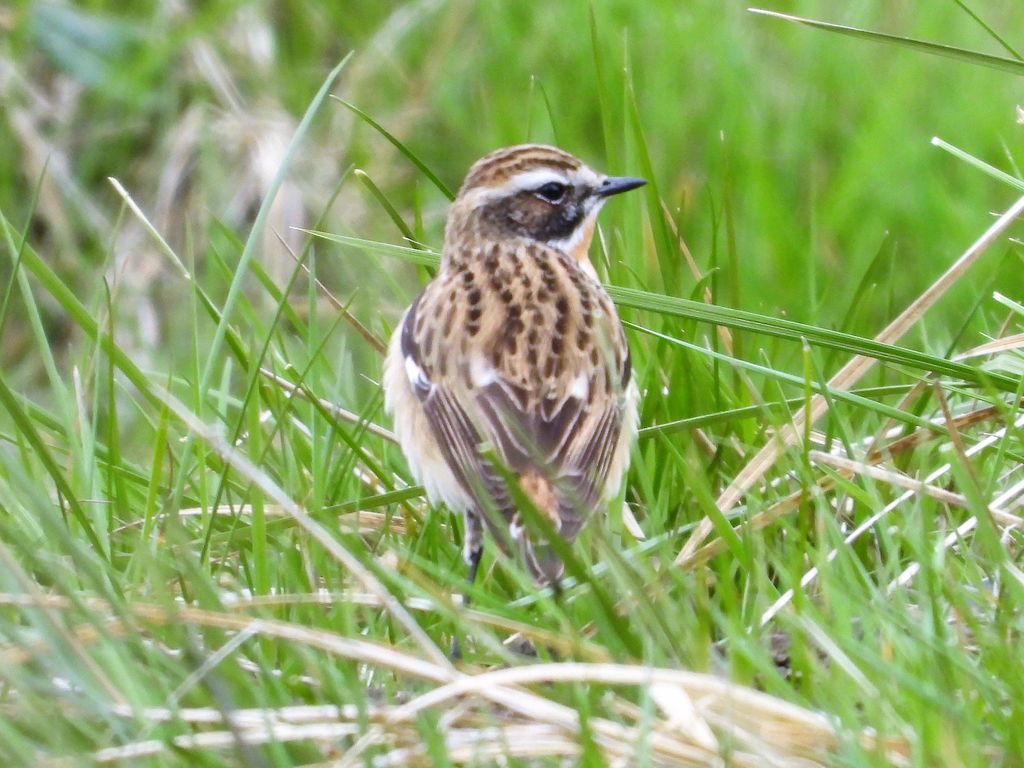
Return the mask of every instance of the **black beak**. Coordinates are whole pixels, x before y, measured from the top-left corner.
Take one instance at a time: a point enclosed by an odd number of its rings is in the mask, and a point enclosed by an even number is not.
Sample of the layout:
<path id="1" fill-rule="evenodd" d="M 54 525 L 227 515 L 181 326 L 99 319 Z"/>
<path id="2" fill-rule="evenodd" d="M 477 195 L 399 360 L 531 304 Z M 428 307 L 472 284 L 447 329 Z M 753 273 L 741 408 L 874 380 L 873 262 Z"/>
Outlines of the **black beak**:
<path id="1" fill-rule="evenodd" d="M 632 177 L 607 177 L 596 190 L 595 194 L 600 197 L 607 197 L 631 190 L 644 185 L 648 182 L 645 179 Z"/>

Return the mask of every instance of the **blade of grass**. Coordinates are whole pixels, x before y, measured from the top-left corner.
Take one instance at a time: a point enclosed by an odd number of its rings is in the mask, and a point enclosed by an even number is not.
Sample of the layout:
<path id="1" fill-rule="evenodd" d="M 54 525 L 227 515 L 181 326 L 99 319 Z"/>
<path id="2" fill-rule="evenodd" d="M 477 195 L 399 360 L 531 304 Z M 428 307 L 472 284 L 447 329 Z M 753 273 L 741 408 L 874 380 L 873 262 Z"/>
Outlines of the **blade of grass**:
<path id="1" fill-rule="evenodd" d="M 833 389 L 814 380 L 776 370 L 766 366 L 731 357 L 707 348 L 653 330 L 624 320 L 625 326 L 676 345 L 740 368 L 785 382 L 802 389 L 806 387 L 816 393 L 818 397 L 829 397 L 876 412 L 891 419 L 910 424 L 939 433 L 944 433 L 944 427 L 922 417 L 840 389 Z M 804 402 L 802 397 L 797 402 Z"/>
<path id="2" fill-rule="evenodd" d="M 126 353 L 101 329 L 94 315 L 79 300 L 75 294 L 42 259 L 31 247 L 26 245 L 20 250 L 21 258 L 20 263 L 34 276 L 69 315 L 76 325 L 91 339 L 100 343 L 104 352 L 112 357 L 116 365 L 140 392 L 148 398 L 152 399 L 151 389 L 147 378 Z M 4 231 L 11 253 L 16 253 L 13 243 L 13 229 L 4 215 L 0 211 L 0 226 Z"/>
<path id="3" fill-rule="evenodd" d="M 450 661 L 375 574 L 333 537 L 266 474 L 226 442 L 217 430 L 209 427 L 172 395 L 165 391 L 159 391 L 158 396 L 162 402 L 188 429 L 191 434 L 200 439 L 212 450 L 275 503 L 281 506 L 303 530 L 360 581 L 366 589 L 378 597 L 397 622 L 405 628 L 427 658 L 446 669 L 453 668 Z"/>
<path id="4" fill-rule="evenodd" d="M 954 0 L 955 3 L 980 26 L 1008 53 L 1016 59 L 1020 60 L 1024 60 L 1024 58 L 1004 37 L 1000 35 L 973 10 L 962 0 Z"/>
<path id="5" fill-rule="evenodd" d="M 1001 170 L 981 160 L 937 137 L 933 137 L 931 141 L 932 145 L 941 148 L 969 165 L 998 180 L 1011 186 L 1020 191 L 1024 192 L 1024 181 Z"/>
<path id="6" fill-rule="evenodd" d="M 1024 62 L 1016 60 L 931 42 L 853 27 L 830 23 L 764 9 L 750 8 L 750 12 L 848 36 L 907 47 L 920 52 L 954 59 L 1007 72 L 1020 76 L 1024 75 Z"/>
<path id="7" fill-rule="evenodd" d="M 292 159 L 309 129 L 315 115 L 328 94 L 328 90 L 352 57 L 351 51 L 330 72 L 313 98 L 285 150 L 280 164 L 265 193 L 234 272 L 234 278 L 229 287 L 213 337 L 207 348 L 206 359 L 202 366 L 196 391 L 201 394 L 209 391 L 212 378 L 222 361 L 222 348 L 229 333 L 229 322 L 241 295 L 243 286 L 267 221 L 271 207 L 290 167 Z M 178 475 L 171 504 L 173 508 L 179 508 L 188 474 L 183 472 Z M 190 432 L 179 463 L 186 466 L 190 463 L 194 444 L 194 437 Z"/>
<path id="8" fill-rule="evenodd" d="M 4 377 L 0 374 L 0 402 L 13 422 L 30 446 L 34 454 L 50 477 L 62 500 L 66 503 L 85 534 L 91 545 L 99 556 L 106 559 L 106 549 L 102 545 L 86 513 L 57 463 L 27 415 L 21 407 L 16 396 L 7 383 Z"/>
<path id="9" fill-rule="evenodd" d="M 595 91 L 597 98 L 605 155 L 613 167 L 617 167 L 617 157 L 614 156 L 617 144 L 613 139 L 609 90 L 603 71 L 602 53 L 605 47 L 599 39 L 597 24 L 597 17 L 593 3 L 589 3 L 588 16 L 591 49 L 593 56 L 593 70 L 595 81 Z"/>
<path id="10" fill-rule="evenodd" d="M 1010 393 L 1016 390 L 1017 382 L 1013 377 L 993 372 L 986 372 L 979 368 L 884 342 L 851 334 L 751 312 L 627 287 L 607 285 L 606 290 L 618 306 L 644 310 L 769 335 L 800 343 L 805 339 L 810 343 L 942 375 L 955 377 L 971 383 L 993 386 Z M 318 237 L 341 244 L 397 257 L 420 265 L 435 266 L 439 263 L 438 253 L 313 230 L 301 230 Z"/>
<path id="11" fill-rule="evenodd" d="M 876 336 L 876 341 L 887 343 L 900 339 L 919 318 L 945 294 L 1024 211 L 1024 197 L 1021 197 L 1004 213 L 922 294 Z M 798 438 L 805 419 L 815 421 L 827 410 L 827 401 L 820 394 L 814 398 L 811 409 L 801 409 L 782 431 L 779 438 L 768 443 L 752 458 L 719 497 L 718 502 L 720 509 L 725 512 L 732 508 L 742 497 L 772 466 L 784 447 Z M 828 387 L 837 390 L 848 390 L 874 366 L 875 358 L 857 354 L 828 381 Z M 692 557 L 713 527 L 711 520 L 705 517 L 678 555 L 674 564 L 681 565 Z"/>
<path id="12" fill-rule="evenodd" d="M 640 428 L 638 436 L 641 440 L 650 438 L 722 423 L 755 418 L 767 411 L 786 410 L 789 406 L 798 405 L 804 402 L 804 397 L 793 397 L 784 400 L 737 407 L 647 426 Z M 852 393 L 865 397 L 903 394 L 908 391 L 908 385 L 887 385 L 889 386 L 871 387 Z M 726 358 L 733 359 L 730 354 Z"/>
<path id="13" fill-rule="evenodd" d="M 356 169 L 353 174 L 366 188 L 383 209 L 407 242 L 416 242 L 415 235 L 389 200 L 366 172 L 360 169 Z"/>
<path id="14" fill-rule="evenodd" d="M 366 113 L 349 102 L 339 97 L 332 95 L 330 98 L 347 108 L 369 125 L 394 146 L 412 163 L 450 200 L 454 200 L 455 195 L 426 164 L 400 141 Z"/>

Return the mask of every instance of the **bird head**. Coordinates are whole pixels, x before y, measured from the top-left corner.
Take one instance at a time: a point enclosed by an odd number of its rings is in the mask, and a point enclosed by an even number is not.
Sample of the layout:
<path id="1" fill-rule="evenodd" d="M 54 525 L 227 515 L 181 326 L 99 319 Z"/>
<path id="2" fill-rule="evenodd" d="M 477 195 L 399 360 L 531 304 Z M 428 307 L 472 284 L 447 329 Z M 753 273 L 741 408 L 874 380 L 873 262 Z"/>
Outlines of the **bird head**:
<path id="1" fill-rule="evenodd" d="M 446 235 L 446 244 L 463 243 L 475 240 L 496 241 L 519 238 L 538 242 L 561 251 L 585 263 L 598 212 L 609 197 L 641 186 L 647 182 L 641 178 L 607 176 L 593 170 L 577 158 L 555 147 L 533 144 L 524 144 L 497 150 L 476 162 L 469 171 L 450 210 Z"/>

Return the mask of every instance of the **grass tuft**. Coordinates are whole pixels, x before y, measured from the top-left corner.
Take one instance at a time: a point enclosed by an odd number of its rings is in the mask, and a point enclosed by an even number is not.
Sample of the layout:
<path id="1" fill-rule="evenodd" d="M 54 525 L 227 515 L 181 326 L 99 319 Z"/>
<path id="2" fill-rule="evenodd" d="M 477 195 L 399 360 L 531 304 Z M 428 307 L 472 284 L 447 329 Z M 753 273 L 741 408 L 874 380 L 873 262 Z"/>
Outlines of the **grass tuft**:
<path id="1" fill-rule="evenodd" d="M 1021 531 L 1024 526 L 1024 290 L 1020 228 L 1017 104 L 1022 8 L 963 2 L 924 4 L 908 17 L 883 3 L 801 5 L 801 17 L 713 3 L 603 1 L 536 8 L 497 0 L 262 4 L 118 4 L 103 0 L 72 9 L 34 0 L 0 14 L 0 276 L 0 754 L 8 765 L 778 765 L 1013 765 L 1024 752 Z M 535 588 L 519 566 L 489 546 L 476 585 L 465 588 L 460 517 L 429 506 L 410 476 L 381 407 L 381 355 L 401 312 L 437 264 L 446 207 L 469 163 L 498 145 L 555 140 L 599 169 L 649 177 L 647 189 L 606 206 L 592 252 L 625 321 L 642 398 L 642 424 L 622 507 L 594 521 L 562 556 L 570 566 L 560 597 Z"/>

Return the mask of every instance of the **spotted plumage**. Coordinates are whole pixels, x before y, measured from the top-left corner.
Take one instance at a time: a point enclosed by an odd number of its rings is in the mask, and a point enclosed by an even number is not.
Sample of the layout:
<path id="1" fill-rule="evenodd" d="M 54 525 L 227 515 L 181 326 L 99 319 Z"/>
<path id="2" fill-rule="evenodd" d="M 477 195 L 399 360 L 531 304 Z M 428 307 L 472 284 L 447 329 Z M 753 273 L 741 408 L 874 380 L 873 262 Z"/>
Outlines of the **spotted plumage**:
<path id="1" fill-rule="evenodd" d="M 598 212 L 608 196 L 642 185 L 641 179 L 603 177 L 560 149 L 539 145 L 523 145 L 495 151 L 472 166 L 449 213 L 440 271 L 408 309 L 391 341 L 385 371 L 386 405 L 413 475 L 425 486 L 429 497 L 465 514 L 465 554 L 473 580 L 486 527 L 504 550 L 518 549 L 528 569 L 540 583 L 556 582 L 563 569 L 550 546 L 528 531 L 509 478 L 567 541 L 573 542 L 589 514 L 618 493 L 636 431 L 637 399 L 626 341 L 613 304 L 598 281 L 587 254 Z"/>

